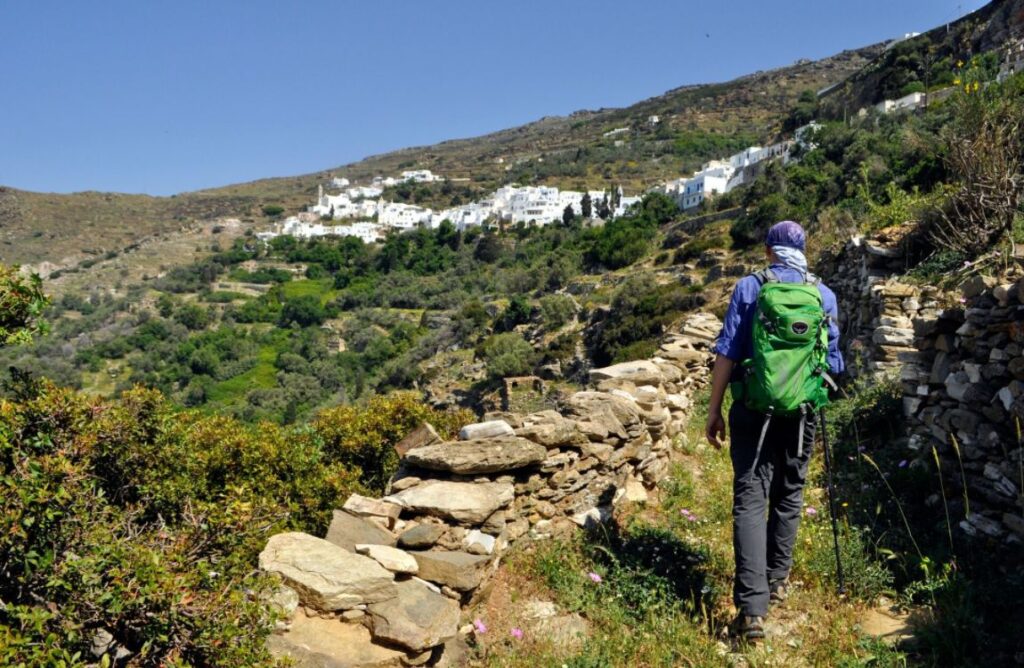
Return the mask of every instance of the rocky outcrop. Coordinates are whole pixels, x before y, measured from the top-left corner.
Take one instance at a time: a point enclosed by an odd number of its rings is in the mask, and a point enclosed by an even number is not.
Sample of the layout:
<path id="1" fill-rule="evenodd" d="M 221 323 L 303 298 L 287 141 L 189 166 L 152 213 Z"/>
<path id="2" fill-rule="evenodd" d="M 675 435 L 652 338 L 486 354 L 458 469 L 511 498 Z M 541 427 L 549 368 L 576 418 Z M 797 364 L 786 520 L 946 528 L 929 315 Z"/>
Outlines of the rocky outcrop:
<path id="1" fill-rule="evenodd" d="M 323 614 L 333 611 L 348 624 L 366 624 L 370 642 L 398 652 L 404 665 L 436 664 L 457 650 L 460 639 L 455 635 L 462 606 L 472 605 L 488 592 L 488 582 L 509 547 L 520 540 L 541 540 L 609 519 L 617 503 L 641 502 L 667 471 L 673 443 L 688 415 L 694 392 L 706 383 L 710 346 L 721 325 L 713 315 L 700 314 L 690 317 L 676 334 L 669 335 L 654 358 L 591 370 L 592 387 L 566 397 L 558 410 L 544 410 L 524 415 L 504 413 L 498 418 L 464 427 L 459 441 L 443 442 L 429 425 L 420 426 L 399 444 L 400 472 L 391 482 L 385 499 L 371 499 L 354 495 L 335 514 L 325 541 L 297 533 L 273 537 L 260 559 L 261 568 L 279 573 L 298 593 L 304 605 Z M 278 655 L 296 656 L 288 631 L 270 644 Z M 369 575 L 379 588 L 352 594 L 339 568 L 353 581 L 364 582 Z M 583 619 L 568 618 L 566 636 L 573 638 L 587 626 Z M 297 546 L 282 557 L 281 543 Z M 306 642 L 304 651 L 318 652 Z"/>

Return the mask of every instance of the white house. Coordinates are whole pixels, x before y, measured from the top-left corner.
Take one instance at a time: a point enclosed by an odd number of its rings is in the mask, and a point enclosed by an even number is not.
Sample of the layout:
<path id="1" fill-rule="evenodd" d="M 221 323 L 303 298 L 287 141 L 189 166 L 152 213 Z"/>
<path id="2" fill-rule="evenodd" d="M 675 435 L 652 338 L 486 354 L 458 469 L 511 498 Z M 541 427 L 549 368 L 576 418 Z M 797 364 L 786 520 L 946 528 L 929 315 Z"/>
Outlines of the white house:
<path id="1" fill-rule="evenodd" d="M 332 234 L 339 236 L 352 236 L 360 238 L 365 244 L 374 243 L 384 238 L 384 230 L 380 225 L 368 222 L 356 222 L 349 225 L 341 225 L 332 227 Z"/>
<path id="2" fill-rule="evenodd" d="M 1017 41 L 1006 48 L 1003 61 L 996 78 L 997 82 L 1002 83 L 1018 72 L 1024 71 L 1024 41 Z"/>
<path id="3" fill-rule="evenodd" d="M 881 113 L 886 114 L 915 109 L 923 105 L 925 97 L 924 93 L 916 92 L 900 98 L 896 100 L 885 100 L 875 105 L 875 109 Z"/>
<path id="4" fill-rule="evenodd" d="M 813 121 L 808 124 L 797 128 L 794 132 L 794 140 L 795 144 L 805 151 L 813 150 L 817 146 L 812 140 L 815 133 L 825 126 L 815 121 Z"/>
<path id="5" fill-rule="evenodd" d="M 434 212 L 430 209 L 422 207 L 400 203 L 390 202 L 386 203 L 380 203 L 377 210 L 378 222 L 381 226 L 406 230 L 423 225 L 428 225 Z"/>
<path id="6" fill-rule="evenodd" d="M 736 170 L 730 162 L 720 161 L 711 161 L 703 166 L 701 170 L 685 181 L 677 191 L 676 196 L 677 203 L 684 211 L 698 206 L 710 197 L 727 192 L 727 187 Z"/>
<path id="7" fill-rule="evenodd" d="M 348 189 L 345 194 L 352 200 L 356 200 L 364 198 L 378 198 L 383 192 L 383 188 L 378 186 L 357 186 Z"/>
<path id="8" fill-rule="evenodd" d="M 350 185 L 350 181 L 348 178 L 340 177 L 336 177 L 332 179 L 332 185 L 336 188 L 345 188 Z"/>
<path id="9" fill-rule="evenodd" d="M 435 175 L 429 170 L 413 170 L 411 171 L 405 171 L 401 173 L 400 181 L 411 181 L 419 183 L 426 183 L 443 180 L 441 176 Z"/>

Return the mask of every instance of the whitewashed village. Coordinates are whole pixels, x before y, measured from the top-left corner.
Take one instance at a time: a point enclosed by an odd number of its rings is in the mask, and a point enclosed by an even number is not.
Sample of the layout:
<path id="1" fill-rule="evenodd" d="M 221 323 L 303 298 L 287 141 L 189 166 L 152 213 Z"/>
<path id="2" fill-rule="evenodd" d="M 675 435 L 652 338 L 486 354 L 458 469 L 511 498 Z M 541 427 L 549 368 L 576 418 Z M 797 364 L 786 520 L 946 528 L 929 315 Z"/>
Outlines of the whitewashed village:
<path id="1" fill-rule="evenodd" d="M 578 217 L 590 208 L 590 216 L 584 222 L 589 225 L 603 225 L 599 203 L 607 203 L 608 219 L 621 216 L 642 199 L 642 194 L 625 195 L 620 186 L 615 192 L 562 190 L 551 186 L 502 186 L 484 199 L 441 210 L 383 200 L 385 188 L 407 182 L 424 183 L 443 181 L 444 177 L 424 169 L 403 172 L 397 177 L 375 177 L 369 184 L 358 185 L 345 178 L 334 178 L 329 186 L 338 194 L 329 194 L 321 184 L 315 203 L 304 212 L 289 217 L 256 235 L 264 241 L 283 235 L 305 238 L 324 236 L 355 236 L 367 244 L 382 241 L 388 234 L 417 228 L 434 229 L 447 220 L 459 230 L 495 223 L 540 226 L 561 221 L 569 206 Z M 820 126 L 813 122 L 797 129 L 792 139 L 765 147 L 752 146 L 724 159 L 710 161 L 690 176 L 663 183 L 651 189 L 672 197 L 683 212 L 694 212 L 707 200 L 750 182 L 755 177 L 763 163 L 774 160 L 791 161 L 795 148 L 804 151 L 810 148 L 813 132 Z M 592 206 L 584 207 L 584 198 L 589 198 Z"/>
<path id="2" fill-rule="evenodd" d="M 586 208 L 591 212 L 583 224 L 600 226 L 607 219 L 621 216 L 642 199 L 643 193 L 626 196 L 620 187 L 613 192 L 564 190 L 551 186 L 503 185 L 484 199 L 441 210 L 384 200 L 385 188 L 405 183 L 430 183 L 444 181 L 446 177 L 425 169 L 403 171 L 397 176 L 376 176 L 367 184 L 357 184 L 344 177 L 333 178 L 328 188 L 337 192 L 331 195 L 320 185 L 316 202 L 305 211 L 272 225 L 270 229 L 256 234 L 263 241 L 284 235 L 305 238 L 324 236 L 354 236 L 366 243 L 382 242 L 389 234 L 418 228 L 435 229 L 447 220 L 460 231 L 471 227 L 498 224 L 541 226 L 562 221 L 567 208 L 571 206 L 574 216 L 582 216 Z M 794 130 L 792 138 L 765 147 L 751 146 L 730 156 L 709 161 L 693 174 L 660 184 L 649 190 L 670 196 L 683 212 L 696 213 L 705 202 L 749 183 L 760 174 L 765 163 L 777 160 L 786 164 L 813 147 L 814 132 L 822 126 L 813 121 Z M 913 112 L 949 95 L 956 87 L 952 86 L 929 93 L 915 92 L 894 100 L 886 99 L 857 111 L 855 115 L 862 118 L 871 113 L 886 114 Z M 1024 69 L 1024 40 L 1014 41 L 1005 51 L 996 80 L 1001 81 Z M 604 137 L 617 137 L 627 135 L 631 128 L 619 127 L 605 132 Z M 886 49 L 919 35 L 912 31 L 890 42 Z M 819 98 L 833 92 L 837 84 L 816 91 Z M 659 116 L 651 116 L 646 120 L 651 126 L 661 122 Z M 615 139 L 615 146 L 622 146 L 625 140 Z M 589 198 L 590 206 L 583 206 L 583 198 Z"/>

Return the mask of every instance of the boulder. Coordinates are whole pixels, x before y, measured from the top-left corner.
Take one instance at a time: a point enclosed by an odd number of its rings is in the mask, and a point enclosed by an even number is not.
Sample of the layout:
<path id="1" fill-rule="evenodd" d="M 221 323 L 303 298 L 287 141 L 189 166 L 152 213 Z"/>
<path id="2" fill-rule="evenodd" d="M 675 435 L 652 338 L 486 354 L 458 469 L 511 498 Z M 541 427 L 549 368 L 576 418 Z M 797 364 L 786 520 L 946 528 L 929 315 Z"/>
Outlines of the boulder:
<path id="1" fill-rule="evenodd" d="M 441 585 L 446 585 L 458 591 L 469 591 L 479 586 L 483 580 L 490 560 L 488 556 L 474 555 L 459 551 L 452 551 L 430 550 L 431 551 L 409 552 L 416 560 L 419 566 L 419 577 Z"/>
<path id="2" fill-rule="evenodd" d="M 466 524 L 477 525 L 483 522 L 495 511 L 509 504 L 514 497 L 514 486 L 510 483 L 474 483 L 428 480 L 418 485 L 387 498 L 411 511 L 449 519 Z"/>
<path id="3" fill-rule="evenodd" d="M 609 433 L 616 433 L 624 429 L 630 437 L 635 437 L 638 433 L 631 433 L 637 430 L 641 421 L 639 408 L 634 401 L 606 393 L 582 391 L 571 395 L 566 402 L 567 410 L 573 414 L 592 421 L 599 420 L 608 428 Z M 612 415 L 613 421 L 608 421 L 604 416 L 608 414 Z"/>
<path id="4" fill-rule="evenodd" d="M 396 542 L 395 535 L 373 523 L 343 510 L 335 510 L 325 538 L 328 542 L 353 552 L 356 544 L 374 544 L 394 546 Z"/>
<path id="5" fill-rule="evenodd" d="M 397 584 L 398 595 L 394 598 L 368 606 L 371 623 L 372 633 L 375 639 L 416 652 L 420 652 L 439 645 L 457 634 L 460 611 L 458 602 L 435 592 L 416 581 L 408 580 Z"/>
<path id="6" fill-rule="evenodd" d="M 400 668 L 405 652 L 373 643 L 370 633 L 363 625 L 316 617 L 309 617 L 299 611 L 286 633 L 271 635 L 266 642 L 272 656 L 279 659 L 290 659 L 291 664 L 299 668 Z"/>
<path id="7" fill-rule="evenodd" d="M 483 439 L 510 436 L 514 435 L 514 431 L 510 425 L 504 420 L 493 420 L 484 422 L 471 424 L 465 426 L 460 430 L 459 435 L 460 440 L 467 441 L 478 439 Z"/>
<path id="8" fill-rule="evenodd" d="M 639 385 L 660 385 L 663 381 L 662 372 L 654 362 L 647 360 L 638 360 L 590 370 L 590 381 L 595 384 L 605 379 L 623 379 L 631 381 Z"/>
<path id="9" fill-rule="evenodd" d="M 500 472 L 517 469 L 538 464 L 547 457 L 547 449 L 543 446 L 525 439 L 514 436 L 439 443 L 411 450 L 406 455 L 405 462 L 424 469 L 450 472 L 463 475 Z"/>
<path id="10" fill-rule="evenodd" d="M 442 525 L 431 523 L 424 523 L 407 530 L 398 536 L 398 543 L 400 547 L 407 549 L 424 549 L 432 547 L 440 538 L 444 534 L 446 527 Z"/>
<path id="11" fill-rule="evenodd" d="M 389 571 L 402 574 L 417 574 L 418 566 L 414 558 L 404 551 L 393 547 L 377 545 L 358 544 L 356 548 L 356 553 L 368 556 Z"/>
<path id="12" fill-rule="evenodd" d="M 408 451 L 419 447 L 423 447 L 442 440 L 432 425 L 424 421 L 416 428 L 395 445 L 395 450 L 400 457 L 404 456 Z"/>
<path id="13" fill-rule="evenodd" d="M 353 553 L 325 540 L 304 533 L 290 532 L 272 536 L 259 556 L 259 566 L 262 570 L 279 574 L 287 585 L 297 592 L 303 604 L 318 610 L 330 611 L 354 608 L 359 605 L 385 600 L 395 595 L 394 576 L 372 559 Z"/>

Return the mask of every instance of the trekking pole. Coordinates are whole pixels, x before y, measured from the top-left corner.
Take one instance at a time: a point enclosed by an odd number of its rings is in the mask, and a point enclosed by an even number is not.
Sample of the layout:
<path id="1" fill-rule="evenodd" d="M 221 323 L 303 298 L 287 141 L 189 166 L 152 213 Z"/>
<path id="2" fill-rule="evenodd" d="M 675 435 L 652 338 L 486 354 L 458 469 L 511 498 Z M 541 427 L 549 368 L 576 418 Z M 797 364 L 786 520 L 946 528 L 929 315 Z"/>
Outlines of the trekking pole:
<path id="1" fill-rule="evenodd" d="M 834 543 L 838 585 L 838 592 L 840 596 L 845 595 L 846 591 L 844 575 L 841 560 L 836 503 L 833 479 L 832 461 L 824 409 L 819 411 L 823 444 L 825 466 L 827 478 L 827 489 Z"/>

